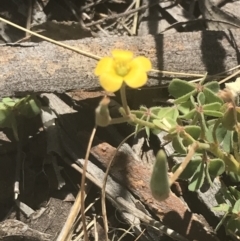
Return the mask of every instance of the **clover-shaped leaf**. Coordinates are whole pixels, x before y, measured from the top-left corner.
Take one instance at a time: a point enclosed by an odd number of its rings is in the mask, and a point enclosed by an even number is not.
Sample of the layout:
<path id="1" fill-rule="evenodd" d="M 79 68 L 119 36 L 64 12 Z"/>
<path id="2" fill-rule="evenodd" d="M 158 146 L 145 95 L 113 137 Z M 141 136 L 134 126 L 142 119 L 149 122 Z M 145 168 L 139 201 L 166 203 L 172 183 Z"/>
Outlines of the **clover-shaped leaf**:
<path id="1" fill-rule="evenodd" d="M 183 103 L 177 105 L 178 110 L 184 115 L 188 113 L 189 113 L 190 109 L 191 111 L 192 104 L 190 100 L 188 101 L 187 101 Z"/>
<path id="2" fill-rule="evenodd" d="M 198 140 L 198 139 L 200 136 L 201 132 L 201 128 L 198 126 L 192 125 L 188 125 L 184 127 L 184 129 L 190 136 L 196 140 Z"/>
<path id="3" fill-rule="evenodd" d="M 205 103 L 205 96 L 203 92 L 199 92 L 197 98 L 199 106 L 200 105 L 204 105 Z"/>
<path id="4" fill-rule="evenodd" d="M 183 171 L 179 177 L 180 179 L 187 180 L 191 178 L 198 167 L 202 161 L 202 159 L 193 159 L 195 160 L 191 160 Z M 172 172 L 175 172 L 181 164 L 180 162 L 179 164 L 177 164 L 172 168 Z"/>
<path id="5" fill-rule="evenodd" d="M 218 103 L 223 104 L 223 100 L 219 97 L 214 92 L 208 88 L 204 88 L 203 91 L 203 92 L 205 96 L 205 103 L 209 103 L 220 102 Z"/>
<path id="6" fill-rule="evenodd" d="M 180 136 L 178 132 L 173 138 L 172 141 L 172 145 L 175 151 L 181 154 L 185 154 L 187 153 L 187 149 L 186 148 L 183 144 L 183 140 Z"/>
<path id="7" fill-rule="evenodd" d="M 169 92 L 173 97 L 177 99 L 177 98 L 182 97 L 187 95 L 193 91 L 195 90 L 195 86 L 192 84 L 186 81 L 178 79 L 173 79 L 170 83 L 168 88 Z"/>
<path id="8" fill-rule="evenodd" d="M 40 103 L 37 99 L 37 98 L 32 96 L 28 96 L 22 99 L 21 99 L 17 106 L 19 113 L 29 118 L 33 117 L 39 114 L 41 110 L 40 108 L 41 104 Z"/>
<path id="9" fill-rule="evenodd" d="M 233 207 L 232 212 L 232 213 L 239 214 L 240 212 L 240 199 L 238 200 L 237 200 Z M 239 227 L 240 229 L 240 226 Z"/>
<path id="10" fill-rule="evenodd" d="M 173 107 L 164 107 L 160 109 L 157 115 L 160 119 L 167 118 L 169 118 L 176 121 L 178 117 L 179 113 L 177 108 Z"/>
<path id="11" fill-rule="evenodd" d="M 205 177 L 204 167 L 204 163 L 202 162 L 201 162 L 195 171 L 192 177 L 188 186 L 188 189 L 191 191 L 195 191 L 199 189 L 203 185 Z"/>
<path id="12" fill-rule="evenodd" d="M 225 164 L 223 160 L 218 158 L 214 158 L 216 159 L 210 159 L 210 161 L 208 167 L 208 171 L 211 177 L 215 178 L 216 177 L 222 174 L 225 170 Z"/>
<path id="13" fill-rule="evenodd" d="M 210 89 L 213 93 L 217 93 L 220 89 L 219 83 L 216 81 L 212 81 L 210 82 L 209 82 L 205 84 L 204 83 L 204 87 Z"/>

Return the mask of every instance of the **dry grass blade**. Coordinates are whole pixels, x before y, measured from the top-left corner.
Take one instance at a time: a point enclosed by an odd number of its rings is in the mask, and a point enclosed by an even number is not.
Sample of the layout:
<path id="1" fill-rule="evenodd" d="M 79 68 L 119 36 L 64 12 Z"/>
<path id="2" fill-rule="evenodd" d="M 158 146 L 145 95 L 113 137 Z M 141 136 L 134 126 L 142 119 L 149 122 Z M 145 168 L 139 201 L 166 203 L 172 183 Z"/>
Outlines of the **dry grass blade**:
<path id="1" fill-rule="evenodd" d="M 84 51 L 78 49 L 65 44 L 58 41 L 52 40 L 54 39 L 49 38 L 37 33 L 22 27 L 9 21 L 5 19 L 0 17 L 0 21 L 4 21 L 3 22 L 8 24 L 12 26 L 25 32 L 35 36 L 52 43 L 57 45 L 68 49 L 81 54 L 88 57 L 98 60 L 102 58 L 101 57 Z"/>
<path id="2" fill-rule="evenodd" d="M 184 160 L 176 171 L 177 172 L 174 172 L 170 179 L 170 186 L 175 182 L 184 170 L 194 155 L 198 147 L 198 143 L 196 142 L 194 143 L 189 147 L 189 151 L 187 155 Z"/>
<path id="3" fill-rule="evenodd" d="M 102 213 L 104 225 L 104 227 L 106 238 L 107 236 L 108 229 L 107 214 L 105 201 L 106 197 L 106 187 L 108 175 L 112 164 L 114 159 L 120 148 L 127 140 L 129 138 L 135 134 L 135 132 L 134 132 L 128 136 L 121 142 L 117 148 L 115 153 L 113 157 L 109 163 L 108 164 L 103 181 L 103 184 L 101 194 L 101 199 Z M 144 129 L 140 129 L 139 131 L 143 130 Z"/>
<path id="4" fill-rule="evenodd" d="M 85 158 L 85 162 L 84 163 L 82 176 L 81 183 L 81 187 L 80 191 L 81 195 L 81 211 L 82 219 L 83 229 L 85 241 L 88 241 L 88 236 L 86 223 L 85 210 L 85 205 L 84 201 L 85 193 L 85 185 L 86 175 L 87 165 L 90 153 L 90 151 L 92 144 L 96 131 L 97 127 L 95 126 L 92 131 L 88 145 Z"/>

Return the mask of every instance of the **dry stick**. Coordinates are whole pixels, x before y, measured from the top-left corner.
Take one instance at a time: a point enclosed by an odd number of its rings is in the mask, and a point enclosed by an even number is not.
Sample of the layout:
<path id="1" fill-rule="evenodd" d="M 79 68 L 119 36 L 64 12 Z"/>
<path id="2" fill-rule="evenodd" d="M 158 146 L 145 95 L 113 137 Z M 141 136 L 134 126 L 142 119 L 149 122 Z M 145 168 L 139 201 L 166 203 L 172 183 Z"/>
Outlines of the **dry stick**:
<path id="1" fill-rule="evenodd" d="M 9 21 L 5 19 L 0 17 L 0 21 L 2 21 L 16 28 L 31 34 L 35 36 L 40 38 L 57 45 L 68 49 L 81 54 L 88 57 L 98 60 L 102 58 L 101 57 L 84 51 L 78 49 L 62 43 L 51 39 L 46 37 L 42 35 L 27 29 L 20 26 Z M 202 77 L 205 75 L 197 74 L 193 74 L 176 72 L 164 71 L 152 69 L 151 71 L 170 75 L 182 75 L 189 76 Z M 237 66 L 224 72 L 223 73 L 227 72 L 239 67 L 239 65 Z M 222 83 L 227 80 L 223 79 L 220 83 Z M 231 76 L 231 77 L 235 76 L 238 72 Z M 146 6 L 145 4 L 144 6 Z"/>
<path id="2" fill-rule="evenodd" d="M 221 84 L 225 82 L 233 77 L 234 77 L 239 74 L 240 74 L 240 70 L 238 70 L 238 71 L 227 77 L 219 82 L 219 84 Z"/>
<path id="3" fill-rule="evenodd" d="M 107 179 L 110 169 L 111 166 L 114 159 L 120 148 L 127 140 L 129 138 L 135 134 L 135 132 L 133 132 L 124 139 L 123 140 L 119 145 L 116 150 L 115 154 L 114 155 L 108 164 L 106 170 L 105 175 L 103 181 L 101 195 L 101 201 L 102 213 L 104 226 L 105 236 L 106 236 L 108 231 L 107 214 L 105 202 L 106 196 L 106 190 Z M 140 129 L 139 131 L 143 130 L 144 129 Z"/>
<path id="4" fill-rule="evenodd" d="M 85 211 L 84 195 L 85 197 L 85 181 L 87 165 L 90 153 L 90 151 L 94 137 L 96 132 L 97 126 L 94 126 L 94 127 L 91 134 L 86 153 L 85 160 L 83 168 L 83 172 L 81 180 L 81 186 L 80 190 L 81 196 L 81 208 L 82 222 L 84 234 L 85 241 L 89 241 L 87 231 L 86 219 L 84 209 Z"/>
<path id="5" fill-rule="evenodd" d="M 160 34 L 162 34 L 171 29 L 180 25 L 187 24 L 189 24 L 197 22 L 216 22 L 221 23 L 228 24 L 236 28 L 240 28 L 240 26 L 223 20 L 206 19 L 193 19 L 195 20 L 183 21 L 174 23 L 159 33 Z"/>
<path id="6" fill-rule="evenodd" d="M 13 23 L 5 19 L 0 17 L 0 21 L 2 21 L 16 28 L 31 34 L 35 36 L 40 38 L 57 45 L 68 49 L 81 54 L 88 57 L 98 60 L 102 58 L 101 57 L 87 52 L 83 51 L 60 42 L 44 36 L 20 26 Z"/>
<path id="7" fill-rule="evenodd" d="M 196 151 L 199 145 L 198 142 L 194 142 L 189 148 L 189 151 L 183 162 L 181 164 L 176 171 L 177 172 L 174 172 L 170 179 L 170 186 L 175 182 L 184 170 L 192 158 Z"/>
<path id="8" fill-rule="evenodd" d="M 95 6 L 101 3 L 103 3 L 107 0 L 99 0 L 95 2 L 93 0 L 93 3 L 91 3 L 85 6 L 81 7 L 80 13 L 81 11 L 82 13 L 82 11 L 94 6 Z"/>
<path id="9" fill-rule="evenodd" d="M 134 206 L 128 204 L 128 202 L 123 200 L 124 199 L 118 200 L 112 199 L 113 202 L 118 205 L 119 209 L 130 213 L 141 220 L 144 224 L 150 226 L 174 239 L 184 241 L 189 241 L 183 237 L 179 234 L 156 221 Z M 93 176 L 90 174 L 86 172 L 86 177 L 100 189 L 103 189 L 103 185 Z M 78 172 L 82 174 L 83 174 L 83 169 L 81 168 L 75 163 L 70 162 L 67 158 L 63 158 L 64 161 Z M 168 232 L 171 230 L 171 233 Z M 110 198 L 111 200 L 111 195 Z M 165 230 L 167 229 L 168 231 Z"/>
<path id="10" fill-rule="evenodd" d="M 133 14 L 139 11 L 144 10 L 148 8 L 158 4 L 158 3 L 162 1 L 160 0 L 156 0 L 154 1 L 152 0 L 151 3 L 146 4 L 138 8 L 131 10 L 130 11 L 118 14 L 115 14 L 105 18 L 85 25 L 86 27 L 90 27 L 95 25 L 100 24 L 108 20 L 112 20 L 123 17 L 128 15 Z"/>
<path id="11" fill-rule="evenodd" d="M 32 10 L 32 0 L 28 0 L 28 14 L 27 18 L 26 27 L 29 31 L 31 27 Z M 24 37 L 30 37 L 31 36 L 30 33 L 26 32 L 26 36 Z"/>
<path id="12" fill-rule="evenodd" d="M 144 233 L 146 230 L 147 229 L 143 229 L 143 230 L 134 241 L 137 241 L 140 237 L 141 239 L 141 237 Z"/>
<path id="13" fill-rule="evenodd" d="M 73 205 L 71 209 L 68 217 L 56 241 L 66 241 L 69 235 L 69 233 L 68 231 L 70 227 L 72 227 L 81 208 L 81 205 L 78 204 L 81 203 L 81 194 L 79 191 L 78 194 Z"/>
<path id="14" fill-rule="evenodd" d="M 0 21 L 2 21 L 16 28 L 31 34 L 35 36 L 40 38 L 57 45 L 68 49 L 81 54 L 88 57 L 98 60 L 102 58 L 101 57 L 84 51 L 78 49 L 62 43 L 51 39 L 46 37 L 42 35 L 27 29 L 13 23 L 7 20 L 0 17 Z M 199 74 L 193 74 L 176 72 L 164 71 L 152 69 L 151 71 L 170 75 L 182 75 L 189 76 L 202 77 L 205 75 Z M 240 66 L 237 66 L 231 69 L 237 68 Z M 220 83 L 221 83 L 227 80 L 222 80 Z M 238 72 L 233 75 L 234 77 Z M 226 72 L 230 71 L 229 69 L 228 71 L 224 71 Z"/>
<path id="15" fill-rule="evenodd" d="M 138 15 L 139 12 L 137 12 L 134 14 L 133 23 L 132 34 L 135 35 L 136 35 L 137 29 Z M 135 9 L 138 9 L 140 5 L 140 0 L 136 0 L 135 3 Z"/>

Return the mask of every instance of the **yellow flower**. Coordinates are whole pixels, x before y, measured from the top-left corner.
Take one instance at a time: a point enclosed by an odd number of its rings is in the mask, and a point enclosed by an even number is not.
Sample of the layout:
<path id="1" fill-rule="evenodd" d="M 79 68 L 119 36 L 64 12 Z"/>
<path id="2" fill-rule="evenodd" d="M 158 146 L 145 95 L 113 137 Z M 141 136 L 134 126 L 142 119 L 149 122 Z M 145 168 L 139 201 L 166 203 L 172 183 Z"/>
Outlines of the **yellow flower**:
<path id="1" fill-rule="evenodd" d="M 150 61 L 148 58 L 141 56 L 134 58 L 132 51 L 116 50 L 112 50 L 112 57 L 105 57 L 101 59 L 98 63 L 94 73 L 97 76 L 99 76 L 100 85 L 107 91 L 112 92 L 119 90 L 124 82 L 131 88 L 138 88 L 144 85 L 147 81 L 147 74 L 146 72 L 150 70 L 152 66 Z"/>

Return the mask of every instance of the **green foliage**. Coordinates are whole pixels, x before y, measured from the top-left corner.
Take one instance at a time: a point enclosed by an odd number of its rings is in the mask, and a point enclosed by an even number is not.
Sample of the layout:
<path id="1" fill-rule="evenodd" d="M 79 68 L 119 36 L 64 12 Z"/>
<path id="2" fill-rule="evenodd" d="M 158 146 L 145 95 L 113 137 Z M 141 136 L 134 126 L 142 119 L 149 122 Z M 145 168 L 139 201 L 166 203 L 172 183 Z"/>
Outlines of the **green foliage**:
<path id="1" fill-rule="evenodd" d="M 164 139 L 171 142 L 175 151 L 174 155 L 177 156 L 185 157 L 183 163 L 176 164 L 172 169 L 173 175 L 177 178 L 183 179 L 189 181 L 188 190 L 195 191 L 201 188 L 206 181 L 211 185 L 214 179 L 226 172 L 233 181 L 240 181 L 240 107 L 237 106 L 238 100 L 230 97 L 232 92 L 225 91 L 226 98 L 221 99 L 218 94 L 220 87 L 217 81 L 212 81 L 204 84 L 205 78 L 197 84 L 191 83 L 178 79 L 173 79 L 169 85 L 169 94 L 175 98 L 173 106 L 163 107 L 141 108 L 142 114 L 138 117 L 146 122 L 138 121 L 138 126 L 148 128 L 148 137 L 150 133 L 149 130 L 156 135 L 162 131 L 166 132 Z M 231 189 L 231 194 L 228 190 L 228 202 L 222 200 L 214 210 L 217 211 L 222 211 L 226 213 L 223 223 L 227 229 L 229 233 L 239 233 L 240 221 L 240 193 L 234 189 Z M 154 166 L 150 184 L 153 196 L 158 200 L 162 200 L 169 187 L 167 184 L 167 169 L 166 159 L 162 154 L 157 156 L 157 160 Z M 137 115 L 137 111 L 131 112 Z"/>
<path id="2" fill-rule="evenodd" d="M 18 116 L 24 116 L 28 118 L 34 117 L 40 113 L 40 103 L 35 96 L 31 96 L 29 95 L 21 99 L 14 99 L 7 97 L 2 99 L 0 103 L 0 127 L 3 128 L 7 127 L 8 128 L 12 128 L 14 135 L 16 140 L 18 140 L 17 121 Z"/>
<path id="3" fill-rule="evenodd" d="M 224 225 L 228 234 L 235 237 L 236 238 L 240 236 L 240 192 L 234 187 L 231 187 L 227 188 L 222 188 L 221 193 L 218 194 L 219 198 L 219 204 L 211 209 L 218 212 L 224 212 L 224 215 L 222 219 L 216 228 L 217 231 L 220 226 L 220 225 Z"/>

